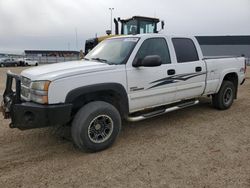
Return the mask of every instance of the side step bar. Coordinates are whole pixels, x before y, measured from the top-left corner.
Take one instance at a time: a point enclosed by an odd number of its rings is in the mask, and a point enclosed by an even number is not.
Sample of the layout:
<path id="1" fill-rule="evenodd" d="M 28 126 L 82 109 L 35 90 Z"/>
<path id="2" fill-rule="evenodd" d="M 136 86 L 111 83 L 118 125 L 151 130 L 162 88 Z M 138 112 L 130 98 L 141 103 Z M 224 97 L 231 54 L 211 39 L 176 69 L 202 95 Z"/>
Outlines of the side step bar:
<path id="1" fill-rule="evenodd" d="M 127 120 L 131 122 L 135 122 L 143 120 L 160 115 L 164 114 L 181 109 L 192 106 L 197 105 L 199 102 L 199 100 L 193 100 L 195 101 L 191 101 L 180 103 L 178 105 L 171 107 L 159 110 L 158 110 L 148 113 L 138 116 L 129 116 L 128 115 Z"/>

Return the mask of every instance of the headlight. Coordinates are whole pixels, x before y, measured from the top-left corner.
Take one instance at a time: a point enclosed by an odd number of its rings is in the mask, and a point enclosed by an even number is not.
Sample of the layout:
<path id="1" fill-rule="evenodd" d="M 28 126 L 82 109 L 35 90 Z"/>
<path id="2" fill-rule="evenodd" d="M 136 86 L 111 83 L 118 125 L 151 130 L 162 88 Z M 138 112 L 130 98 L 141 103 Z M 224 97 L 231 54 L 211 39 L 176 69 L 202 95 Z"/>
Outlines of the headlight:
<path id="1" fill-rule="evenodd" d="M 35 82 L 31 82 L 30 93 L 30 97 L 31 101 L 32 101 L 43 104 L 48 104 L 48 92 L 50 81 L 33 81 Z"/>
<path id="2" fill-rule="evenodd" d="M 48 91 L 48 86 L 49 88 L 50 81 L 35 81 L 31 83 L 31 89 L 36 90 L 44 91 Z"/>

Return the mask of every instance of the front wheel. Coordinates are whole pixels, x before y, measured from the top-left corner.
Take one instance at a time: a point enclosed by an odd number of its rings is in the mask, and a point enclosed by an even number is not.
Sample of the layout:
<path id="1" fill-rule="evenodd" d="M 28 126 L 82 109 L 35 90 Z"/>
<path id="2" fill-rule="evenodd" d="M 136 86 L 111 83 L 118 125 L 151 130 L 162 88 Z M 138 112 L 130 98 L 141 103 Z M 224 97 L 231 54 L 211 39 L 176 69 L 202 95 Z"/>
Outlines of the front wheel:
<path id="1" fill-rule="evenodd" d="M 82 107 L 78 112 L 75 117 L 72 123 L 71 132 L 72 138 L 76 146 L 80 149 L 84 151 L 90 151 L 94 152 L 98 151 L 103 150 L 109 147 L 113 144 L 121 129 L 121 118 L 119 113 L 117 109 L 112 105 L 106 102 L 100 101 L 94 101 L 96 102 L 91 102 Z"/>
<path id="2" fill-rule="evenodd" d="M 229 81 L 223 81 L 223 82 L 220 89 L 218 93 L 213 95 L 212 99 L 213 105 L 216 108 L 221 110 L 225 110 L 229 108 L 230 108 L 233 103 L 235 96 L 235 89 L 236 89 L 233 83 Z"/>

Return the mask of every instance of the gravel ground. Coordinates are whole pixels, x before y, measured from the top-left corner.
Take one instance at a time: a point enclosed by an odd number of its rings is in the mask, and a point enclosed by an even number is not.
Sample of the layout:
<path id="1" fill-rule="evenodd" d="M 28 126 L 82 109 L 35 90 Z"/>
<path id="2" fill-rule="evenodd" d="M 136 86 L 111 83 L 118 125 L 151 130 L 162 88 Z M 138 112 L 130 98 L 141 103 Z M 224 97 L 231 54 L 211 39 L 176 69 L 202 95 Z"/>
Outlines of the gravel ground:
<path id="1" fill-rule="evenodd" d="M 239 97 L 228 111 L 219 111 L 212 108 L 209 98 L 202 98 L 199 105 L 137 123 L 125 123 L 118 139 L 110 149 L 97 153 L 83 153 L 74 148 L 71 142 L 61 139 L 51 128 L 23 131 L 8 128 L 9 120 L 4 120 L 0 115 L 0 187 L 162 187 L 166 188 L 201 187 L 238 187 L 250 187 L 250 86 L 248 73 L 248 78 L 245 84 L 239 88 Z M 1 68 L 0 73 L 0 94 L 3 93 L 6 68 Z M 15 72 L 20 72 L 22 68 L 10 68 Z"/>

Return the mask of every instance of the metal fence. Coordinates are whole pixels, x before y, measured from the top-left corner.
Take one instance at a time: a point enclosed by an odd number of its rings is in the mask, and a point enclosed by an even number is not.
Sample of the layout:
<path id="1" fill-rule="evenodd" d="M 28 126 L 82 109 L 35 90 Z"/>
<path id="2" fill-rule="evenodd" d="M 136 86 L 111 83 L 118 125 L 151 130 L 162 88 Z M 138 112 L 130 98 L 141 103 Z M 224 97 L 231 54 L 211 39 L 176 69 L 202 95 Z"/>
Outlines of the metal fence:
<path id="1" fill-rule="evenodd" d="M 250 67 L 250 58 L 247 58 L 247 65 L 249 65 Z"/>
<path id="2" fill-rule="evenodd" d="M 62 62 L 73 61 L 78 60 L 81 58 L 77 56 L 69 57 L 55 57 L 47 56 L 49 57 L 43 56 L 42 57 L 36 56 L 28 56 L 25 58 L 28 58 L 32 60 L 38 61 L 41 64 L 46 64 L 53 63 Z"/>

